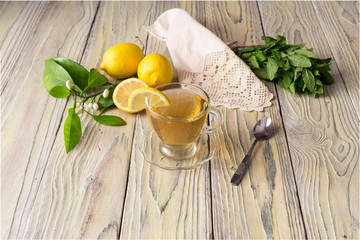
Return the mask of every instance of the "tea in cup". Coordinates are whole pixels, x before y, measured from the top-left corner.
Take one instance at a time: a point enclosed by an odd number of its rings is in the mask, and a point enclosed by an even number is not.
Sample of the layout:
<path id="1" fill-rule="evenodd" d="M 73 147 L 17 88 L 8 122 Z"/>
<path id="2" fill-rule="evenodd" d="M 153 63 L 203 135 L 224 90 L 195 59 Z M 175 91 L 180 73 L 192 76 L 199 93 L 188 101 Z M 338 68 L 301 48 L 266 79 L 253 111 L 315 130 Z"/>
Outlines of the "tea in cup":
<path id="1" fill-rule="evenodd" d="M 160 152 L 165 156 L 176 159 L 187 158 L 193 156 L 196 152 L 196 145 L 194 142 L 201 133 L 208 133 L 213 131 L 219 127 L 222 121 L 221 113 L 216 109 L 211 109 L 209 97 L 205 91 L 196 85 L 180 83 L 170 83 L 156 87 L 160 90 L 168 97 L 171 103 L 170 106 L 155 107 L 147 97 L 146 100 L 146 112 L 152 128 L 161 141 L 160 146 Z M 207 117 L 209 113 L 215 115 L 216 119 L 212 126 L 204 128 Z"/>

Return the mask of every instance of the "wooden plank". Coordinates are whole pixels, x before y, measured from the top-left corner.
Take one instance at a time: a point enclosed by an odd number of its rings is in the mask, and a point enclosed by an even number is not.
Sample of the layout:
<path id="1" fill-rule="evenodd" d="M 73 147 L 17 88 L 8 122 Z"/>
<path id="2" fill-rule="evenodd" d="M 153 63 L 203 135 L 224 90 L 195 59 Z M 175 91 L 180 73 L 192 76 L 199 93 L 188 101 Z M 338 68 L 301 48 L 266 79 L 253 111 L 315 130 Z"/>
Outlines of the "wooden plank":
<path id="1" fill-rule="evenodd" d="M 87 4 L 88 8 L 80 3 L 73 3 L 63 4 L 38 2 L 27 4 L 10 29 L 2 41 L 1 50 L 4 63 L 2 75 L 2 83 L 9 83 L 2 85 L 2 100 L 1 139 L 2 165 L 1 169 L 2 197 L 1 207 L 2 211 L 2 238 L 15 237 L 29 191 L 36 191 L 37 184 L 41 179 L 43 170 L 48 162 L 48 155 L 54 141 L 66 102 L 62 100 L 49 99 L 48 94 L 42 84 L 42 77 L 44 69 L 44 60 L 60 53 L 74 59 L 82 53 L 91 25 L 87 19 L 95 14 L 94 7 L 95 3 Z M 67 41 L 71 42 L 73 51 L 70 55 L 70 49 L 61 48 Z M 55 29 L 60 20 L 65 27 Z M 69 9 L 78 9 L 78 12 L 68 13 Z M 83 12 L 84 16 L 77 14 Z M 78 37 L 74 39 L 72 35 Z"/>
<path id="2" fill-rule="evenodd" d="M 24 209 L 21 213 L 21 217 L 17 218 L 18 223 L 11 236 L 18 238 L 117 238 L 119 230 L 125 192 L 132 141 L 135 116 L 130 114 L 123 113 L 115 108 L 107 113 L 120 116 L 127 121 L 127 125 L 122 127 L 111 127 L 98 124 L 87 115 L 81 115 L 83 135 L 82 139 L 76 148 L 66 156 L 62 131 L 66 114 L 65 112 L 53 146 L 46 158 L 47 162 L 46 168 L 42 170 L 41 182 L 36 184 L 33 180 L 30 193 L 24 197 Z M 90 23 L 94 22 L 84 53 L 80 52 L 78 57 L 82 59 L 81 64 L 87 68 L 99 66 L 103 54 L 109 47 L 125 41 L 136 42 L 135 38 L 144 23 L 148 25 L 151 3 L 127 2 L 101 2 L 98 8 L 95 21 L 94 16 L 86 21 Z M 74 14 L 78 15 L 78 9 L 74 5 L 63 11 L 68 15 Z M 71 43 L 66 42 L 59 47 L 59 52 L 67 48 L 72 49 Z M 93 4 L 84 1 L 83 6 L 88 8 Z M 87 18 L 92 17 L 87 12 L 82 15 Z M 66 109 L 72 106 L 72 100 L 66 105 Z M 77 34 L 73 33 L 68 35 L 76 39 Z M 74 28 L 74 26 L 67 23 L 66 28 Z M 61 3 L 61 6 L 66 6 L 70 3 Z M 139 37 L 145 37 L 142 32 Z M 138 14 L 139 11 L 146 14 Z M 50 119 L 54 116 L 46 116 Z"/>
<path id="3" fill-rule="evenodd" d="M 211 162 L 212 199 L 213 214 L 214 238 L 235 239 L 249 238 L 253 239 L 274 238 L 286 239 L 293 238 L 305 238 L 305 233 L 298 202 L 297 193 L 283 126 L 274 85 L 270 83 L 265 84 L 275 96 L 271 107 L 267 108 L 262 112 L 249 112 L 220 108 L 224 116 L 225 121 L 218 134 L 220 141 L 220 150 Z M 262 29 L 256 2 L 206 2 L 206 26 L 225 42 L 238 41 L 238 45 L 255 45 L 260 44 Z M 230 182 L 231 177 L 249 149 L 254 139 L 251 135 L 254 124 L 264 116 L 271 117 L 277 129 L 275 136 L 266 141 L 259 142 L 252 156 L 252 162 L 248 172 L 239 186 L 233 186 Z"/>
<path id="4" fill-rule="evenodd" d="M 0 5 L 0 20 L 2 24 L 1 23 L 0 30 L 0 45 L 2 45 L 2 43 L 6 35 L 8 35 L 10 30 L 14 30 L 13 26 L 16 22 L 18 18 L 22 13 L 28 4 L 28 3 L 24 2 L 20 2 L 16 3 L 12 2 L 2 2 Z"/>
<path id="5" fill-rule="evenodd" d="M 1 24 L 0 29 L 0 44 L 2 63 L 2 73 L 4 77 L 1 82 L 1 91 L 2 93 L 9 79 L 8 75 L 9 72 L 14 66 L 20 54 L 24 49 L 26 41 L 31 33 L 31 31 L 34 27 L 34 24 L 36 24 L 43 9 L 46 4 L 40 3 L 35 3 L 15 2 L 2 2 L 0 6 L 0 20 Z"/>
<path id="6" fill-rule="evenodd" d="M 360 117 L 359 92 L 359 1 L 341 1 L 337 2 L 333 1 L 328 1 L 320 2 L 314 1 L 313 4 L 320 23 L 322 27 L 328 43 L 334 57 L 336 64 L 341 71 L 340 73 L 358 116 Z"/>
<path id="7" fill-rule="evenodd" d="M 130 167 L 129 180 L 120 237 L 126 239 L 148 239 L 152 238 L 159 239 L 172 239 L 176 238 L 181 239 L 187 238 L 196 239 L 204 239 L 212 238 L 211 217 L 210 177 L 207 163 L 196 169 L 187 171 L 170 171 L 161 169 L 146 162 L 138 147 L 144 140 L 144 134 L 150 127 L 147 119 L 145 113 L 141 113 L 137 117 L 133 148 Z M 168 9 L 175 7 L 179 7 L 185 9 L 196 18 L 203 20 L 202 16 L 203 12 L 203 3 L 199 2 L 184 2 L 180 3 L 172 2 L 157 2 L 154 15 L 152 22 L 162 13 Z M 157 52 L 169 56 L 164 43 L 162 43 L 151 37 L 149 37 L 147 53 Z"/>
<path id="8" fill-rule="evenodd" d="M 341 78 L 341 73 L 347 69 L 338 68 L 334 65 L 331 73 L 335 79 L 335 84 L 325 87 L 324 95 L 314 99 L 309 94 L 293 95 L 280 88 L 277 89 L 291 157 L 299 193 L 300 202 L 306 229 L 307 237 L 320 239 L 329 238 L 345 238 L 354 239 L 359 238 L 359 166 L 358 162 L 359 156 L 359 133 L 358 126 L 359 120 L 348 93 Z M 306 42 L 308 47 L 312 47 L 317 55 L 322 58 L 331 57 L 331 52 L 340 50 L 334 50 L 327 42 L 327 37 L 318 23 L 321 15 L 317 14 L 310 2 L 259 2 L 264 27 L 266 35 L 284 35 L 290 43 Z M 274 16 L 279 16 L 275 21 Z"/>

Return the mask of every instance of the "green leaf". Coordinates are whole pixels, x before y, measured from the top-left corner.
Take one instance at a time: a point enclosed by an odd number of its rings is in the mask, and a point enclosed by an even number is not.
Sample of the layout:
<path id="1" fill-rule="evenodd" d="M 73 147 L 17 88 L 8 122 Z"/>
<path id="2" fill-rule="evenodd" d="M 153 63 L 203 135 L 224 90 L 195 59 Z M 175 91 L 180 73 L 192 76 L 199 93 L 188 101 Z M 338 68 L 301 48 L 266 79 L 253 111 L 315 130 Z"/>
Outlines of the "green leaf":
<path id="1" fill-rule="evenodd" d="M 273 38 L 268 36 L 262 36 L 262 38 L 260 38 L 266 42 L 264 43 L 269 43 L 276 42 L 276 39 Z"/>
<path id="2" fill-rule="evenodd" d="M 273 58 L 269 58 L 267 63 L 266 65 L 266 69 L 269 79 L 272 80 L 275 78 L 275 75 L 279 67 L 277 63 Z"/>
<path id="3" fill-rule="evenodd" d="M 313 53 L 312 52 L 312 51 L 304 49 L 296 49 L 298 50 L 294 50 L 294 53 L 298 54 L 311 58 L 317 58 L 317 56 Z"/>
<path id="4" fill-rule="evenodd" d="M 271 52 L 273 56 L 274 60 L 277 60 L 275 61 L 280 62 L 281 58 L 281 55 L 278 50 L 271 50 Z"/>
<path id="5" fill-rule="evenodd" d="M 80 141 L 82 132 L 81 131 L 81 122 L 79 117 L 76 113 L 74 108 L 70 108 L 68 111 L 68 115 L 64 125 L 64 136 L 66 152 L 69 153 L 78 143 Z"/>
<path id="6" fill-rule="evenodd" d="M 328 59 L 313 59 L 314 63 L 315 64 L 313 64 L 315 68 L 319 70 L 320 72 L 324 71 L 328 71 L 330 70 L 329 66 L 330 64 L 331 58 L 326 58 Z"/>
<path id="7" fill-rule="evenodd" d="M 255 56 L 258 61 L 259 62 L 263 62 L 267 59 L 265 55 L 264 56 L 263 52 L 259 51 L 255 53 Z"/>
<path id="8" fill-rule="evenodd" d="M 113 105 L 114 105 L 113 99 L 112 97 L 114 89 L 114 87 L 110 88 L 109 89 L 109 96 L 106 98 L 105 98 L 101 95 L 98 101 L 99 109 L 100 114 L 102 114 L 105 110 Z"/>
<path id="9" fill-rule="evenodd" d="M 284 62 L 283 67 L 282 65 L 283 71 L 288 71 L 290 68 L 291 67 L 289 61 L 286 59 Z"/>
<path id="10" fill-rule="evenodd" d="M 302 67 L 304 68 L 311 67 L 311 62 L 307 57 L 300 55 L 289 55 L 288 58 L 290 62 L 291 65 L 297 67 Z"/>
<path id="11" fill-rule="evenodd" d="M 315 87 L 315 80 L 314 76 L 311 71 L 307 69 L 303 69 L 302 74 L 302 78 L 304 82 L 304 83 L 309 91 L 312 92 L 314 91 Z"/>
<path id="12" fill-rule="evenodd" d="M 237 49 L 236 52 L 237 55 L 240 56 L 241 56 L 241 54 L 254 51 L 258 48 L 256 46 L 252 46 L 241 50 Z"/>
<path id="13" fill-rule="evenodd" d="M 61 57 L 56 57 L 51 59 L 54 61 L 64 68 L 72 78 L 74 84 L 78 86 L 82 91 L 87 85 L 88 76 L 89 72 L 82 66 L 78 63 L 69 59 L 68 59 Z"/>
<path id="14" fill-rule="evenodd" d="M 323 86 L 323 83 L 321 82 L 322 81 L 316 78 L 315 79 L 315 84 L 318 86 Z"/>
<path id="15" fill-rule="evenodd" d="M 270 80 L 269 79 L 269 77 L 267 72 L 266 69 L 253 69 L 253 71 L 256 75 L 258 77 L 262 79 Z"/>
<path id="16" fill-rule="evenodd" d="M 94 120 L 100 123 L 105 125 L 116 126 L 126 125 L 126 122 L 121 118 L 116 116 L 110 115 L 98 115 L 100 116 L 93 115 L 89 113 L 88 114 L 92 116 Z"/>
<path id="17" fill-rule="evenodd" d="M 250 57 L 246 60 L 246 61 L 251 68 L 259 69 L 260 67 L 260 66 L 255 56 L 254 55 Z"/>
<path id="18" fill-rule="evenodd" d="M 321 75 L 322 78 L 326 84 L 330 84 L 334 83 L 334 80 L 330 73 L 326 72 L 322 72 Z"/>
<path id="19" fill-rule="evenodd" d="M 287 45 L 287 47 L 280 50 L 285 50 L 286 53 L 288 53 L 292 52 L 297 49 L 301 49 L 301 48 L 305 47 L 306 43 L 301 43 L 303 44 L 293 45 Z"/>
<path id="20" fill-rule="evenodd" d="M 288 88 L 291 93 L 294 94 L 296 93 L 295 84 L 295 82 L 291 83 L 293 84 L 290 84 L 289 88 Z"/>
<path id="21" fill-rule="evenodd" d="M 49 91 L 53 88 L 57 86 L 61 86 L 66 88 L 66 81 L 71 81 L 73 85 L 72 77 L 71 79 L 71 77 L 65 69 L 54 61 L 50 59 L 49 59 L 45 61 L 45 69 L 43 77 L 43 84 L 45 88 Z"/>
<path id="22" fill-rule="evenodd" d="M 284 36 L 278 35 L 276 39 L 277 43 L 277 45 L 282 45 L 286 44 L 286 38 Z"/>
<path id="23" fill-rule="evenodd" d="M 282 81 L 285 88 L 289 88 L 289 87 L 293 81 L 293 75 L 295 75 L 291 72 L 282 72 Z"/>
<path id="24" fill-rule="evenodd" d="M 319 94 L 323 94 L 323 87 L 321 86 L 317 86 L 315 90 L 312 92 L 312 95 L 315 99 L 316 97 L 316 95 Z"/>
<path id="25" fill-rule="evenodd" d="M 88 89 L 93 87 L 97 87 L 102 86 L 108 82 L 108 80 L 105 76 L 101 74 L 96 70 L 93 68 L 92 68 L 89 73 L 88 78 L 88 83 L 84 90 L 82 91 L 84 92 Z"/>
<path id="26" fill-rule="evenodd" d="M 316 76 L 320 76 L 320 74 L 319 70 L 315 69 L 313 72 L 313 75 Z"/>
<path id="27" fill-rule="evenodd" d="M 300 76 L 303 69 L 301 68 L 295 68 L 294 73 L 294 81 Z"/>
<path id="28" fill-rule="evenodd" d="M 67 87 L 59 86 L 54 86 L 54 87 L 50 89 L 48 93 L 52 96 L 56 98 L 64 98 L 68 97 L 71 93 Z"/>
<path id="29" fill-rule="evenodd" d="M 249 52 L 245 52 L 247 53 L 243 53 L 241 56 L 242 59 L 245 60 L 249 58 L 253 53 Z"/>

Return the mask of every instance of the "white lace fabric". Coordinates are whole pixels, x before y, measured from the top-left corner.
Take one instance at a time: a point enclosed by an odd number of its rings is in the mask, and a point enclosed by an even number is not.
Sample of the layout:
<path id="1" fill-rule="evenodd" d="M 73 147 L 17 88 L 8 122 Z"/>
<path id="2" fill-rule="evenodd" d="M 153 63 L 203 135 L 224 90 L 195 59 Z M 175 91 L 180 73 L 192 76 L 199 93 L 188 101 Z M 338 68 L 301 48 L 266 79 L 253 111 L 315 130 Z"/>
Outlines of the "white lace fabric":
<path id="1" fill-rule="evenodd" d="M 223 42 L 210 31 L 195 20 L 185 11 L 181 9 L 172 9 L 165 12 L 149 27 L 145 28 L 148 32 L 160 40 L 165 41 L 171 56 L 179 81 L 183 83 L 189 83 L 197 85 L 203 88 L 210 95 L 210 104 L 214 106 L 218 106 L 222 105 L 228 108 L 237 108 L 247 111 L 263 111 L 264 108 L 270 106 L 273 95 L 244 62 Z"/>

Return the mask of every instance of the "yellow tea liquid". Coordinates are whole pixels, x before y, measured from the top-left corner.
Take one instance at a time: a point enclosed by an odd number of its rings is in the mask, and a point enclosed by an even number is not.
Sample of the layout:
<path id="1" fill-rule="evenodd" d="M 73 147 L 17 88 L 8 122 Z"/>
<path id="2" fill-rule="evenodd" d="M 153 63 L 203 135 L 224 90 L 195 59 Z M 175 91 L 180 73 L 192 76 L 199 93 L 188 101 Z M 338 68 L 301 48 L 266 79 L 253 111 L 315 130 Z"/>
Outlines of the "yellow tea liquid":
<path id="1" fill-rule="evenodd" d="M 169 99 L 172 105 L 165 107 L 151 108 L 156 112 L 165 116 L 183 118 L 185 119 L 180 119 L 170 120 L 157 116 L 149 111 L 147 111 L 147 115 L 153 128 L 163 143 L 170 145 L 186 145 L 192 143 L 200 133 L 205 123 L 209 110 L 198 115 L 197 114 L 205 109 L 208 103 L 202 96 L 188 90 L 179 88 L 177 89 L 169 89 L 162 91 Z"/>

